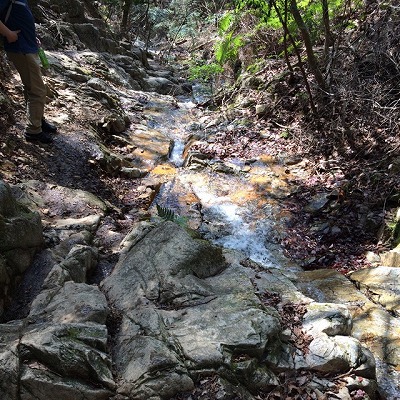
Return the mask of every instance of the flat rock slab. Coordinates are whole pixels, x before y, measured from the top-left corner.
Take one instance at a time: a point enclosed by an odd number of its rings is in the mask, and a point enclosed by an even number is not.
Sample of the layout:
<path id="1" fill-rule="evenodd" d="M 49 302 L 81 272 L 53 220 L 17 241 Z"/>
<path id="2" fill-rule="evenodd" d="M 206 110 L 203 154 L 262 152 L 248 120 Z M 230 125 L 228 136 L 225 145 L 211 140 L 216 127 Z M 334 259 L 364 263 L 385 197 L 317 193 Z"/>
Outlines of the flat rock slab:
<path id="1" fill-rule="evenodd" d="M 381 265 L 386 266 L 400 268 L 400 246 L 399 244 L 396 248 L 388 252 L 386 252 L 380 255 L 380 261 Z"/>
<path id="2" fill-rule="evenodd" d="M 394 382 L 398 382 L 395 388 L 389 388 L 388 391 L 400 391 L 400 375 L 395 371 L 400 371 L 400 319 L 394 316 L 380 305 L 372 301 L 355 287 L 348 278 L 333 270 L 316 270 L 299 273 L 295 283 L 298 289 L 311 298 L 319 302 L 328 302 L 346 305 L 351 313 L 353 320 L 352 336 L 361 341 L 365 346 L 371 350 L 378 362 L 377 374 L 378 382 L 386 379 L 388 375 L 392 375 L 391 386 Z M 360 280 L 362 275 L 368 277 L 368 269 L 359 274 Z M 395 273 L 392 277 L 397 276 Z"/>
<path id="3" fill-rule="evenodd" d="M 95 210 L 101 215 L 105 212 L 107 208 L 106 204 L 93 194 L 82 190 L 69 188 L 32 180 L 23 183 L 18 186 L 13 187 L 14 194 L 18 197 L 20 202 L 34 210 L 45 210 L 46 216 L 57 216 L 59 220 L 62 215 L 68 218 L 79 218 L 93 215 Z"/>
<path id="4" fill-rule="evenodd" d="M 347 305 L 352 316 L 353 322 L 352 335 L 360 340 L 373 346 L 378 355 L 385 356 L 389 356 L 391 361 L 395 365 L 400 365 L 400 351 L 387 355 L 383 354 L 382 342 L 385 342 L 385 348 L 391 343 L 398 343 L 400 339 L 400 322 L 398 318 L 394 317 L 380 306 L 372 301 L 355 287 L 348 278 L 337 272 L 332 270 L 316 270 L 299 273 L 296 285 L 303 293 L 319 302 L 327 302 Z"/>
<path id="5" fill-rule="evenodd" d="M 42 291 L 32 303 L 31 311 L 28 318 L 32 321 L 51 322 L 56 324 L 73 323 L 81 323 L 92 322 L 105 324 L 108 311 L 107 303 L 105 297 L 96 286 L 88 285 L 84 283 L 77 283 L 69 281 L 65 285 L 58 289 L 51 289 Z"/>
<path id="6" fill-rule="evenodd" d="M 350 275 L 350 279 L 355 282 L 362 292 L 369 296 L 373 301 L 382 305 L 386 309 L 399 317 L 400 315 L 400 288 L 399 284 L 400 280 L 400 268 L 380 266 L 379 267 L 367 268 L 354 272 Z"/>

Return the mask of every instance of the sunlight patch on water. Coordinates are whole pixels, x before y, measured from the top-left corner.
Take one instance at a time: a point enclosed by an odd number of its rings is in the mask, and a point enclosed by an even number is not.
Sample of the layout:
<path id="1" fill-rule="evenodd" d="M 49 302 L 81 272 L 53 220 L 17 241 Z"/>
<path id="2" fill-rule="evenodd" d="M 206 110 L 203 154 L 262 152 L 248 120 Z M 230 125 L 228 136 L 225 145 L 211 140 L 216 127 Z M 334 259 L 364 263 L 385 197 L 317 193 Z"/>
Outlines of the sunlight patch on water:
<path id="1" fill-rule="evenodd" d="M 193 174 L 186 183 L 197 198 L 195 202 L 201 204 L 201 211 L 200 224 L 205 237 L 220 246 L 241 251 L 248 257 L 266 267 L 276 266 L 275 256 L 272 249 L 277 243 L 270 240 L 274 233 L 274 224 L 275 206 L 270 204 L 270 200 L 265 194 L 267 190 L 255 190 L 260 187 L 234 174 L 222 175 L 209 174 L 204 171 L 198 174 Z M 201 86 L 195 86 L 193 96 L 194 102 L 188 99 L 180 99 L 174 103 L 169 100 L 161 99 L 153 99 L 145 108 L 145 112 L 149 121 L 159 130 L 173 140 L 174 144 L 169 156 L 169 160 L 175 167 L 181 167 L 184 162 L 183 155 L 187 138 L 189 134 L 188 128 L 194 120 L 196 113 L 196 103 L 204 100 Z M 179 196 L 170 193 L 171 198 L 163 198 L 162 203 L 166 206 L 176 205 Z M 230 164 L 243 167 L 243 160 L 233 158 Z M 271 187 L 271 173 L 268 169 L 267 178 L 262 183 Z M 260 174 L 265 175 L 264 169 Z M 201 224 L 201 217 L 205 221 Z M 273 207 L 272 212 L 268 207 Z M 180 178 L 184 179 L 180 173 Z"/>

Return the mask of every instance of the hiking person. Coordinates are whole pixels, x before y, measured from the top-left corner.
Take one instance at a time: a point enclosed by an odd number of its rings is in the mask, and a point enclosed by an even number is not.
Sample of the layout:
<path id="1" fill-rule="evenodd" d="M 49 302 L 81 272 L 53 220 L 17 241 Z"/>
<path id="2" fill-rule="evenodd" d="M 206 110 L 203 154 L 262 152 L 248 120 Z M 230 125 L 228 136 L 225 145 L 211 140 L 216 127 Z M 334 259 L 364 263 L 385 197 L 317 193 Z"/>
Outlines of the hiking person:
<path id="1" fill-rule="evenodd" d="M 36 36 L 36 32 L 34 18 L 26 0 L 0 0 L 0 33 L 4 38 L 4 48 L 10 61 L 12 62 L 19 74 L 23 85 L 27 111 L 27 124 L 25 132 L 25 139 L 32 142 L 51 143 L 53 139 L 51 134 L 56 133 L 57 128 L 47 122 L 44 118 L 44 111 L 46 99 L 47 89 L 42 77 L 38 54 L 39 48 L 39 42 Z"/>

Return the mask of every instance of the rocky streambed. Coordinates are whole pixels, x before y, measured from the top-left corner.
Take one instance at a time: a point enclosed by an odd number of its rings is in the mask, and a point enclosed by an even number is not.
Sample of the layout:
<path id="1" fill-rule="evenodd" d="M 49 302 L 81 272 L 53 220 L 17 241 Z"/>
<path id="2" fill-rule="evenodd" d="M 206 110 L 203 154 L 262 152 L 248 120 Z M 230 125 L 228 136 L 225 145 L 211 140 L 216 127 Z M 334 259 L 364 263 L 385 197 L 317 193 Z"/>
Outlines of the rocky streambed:
<path id="1" fill-rule="evenodd" d="M 0 327 L 0 391 L 2 399 L 234 399 L 292 398 L 329 399 L 397 399 L 399 386 L 398 250 L 375 258 L 373 267 L 345 276 L 333 270 L 306 271 L 284 256 L 280 244 L 292 215 L 282 204 L 295 188 L 293 182 L 304 174 L 302 160 L 272 157 L 262 151 L 253 159 L 210 159 L 200 149 L 212 145 L 219 131 L 237 131 L 224 116 L 204 113 L 182 100 L 188 87 L 154 65 L 151 74 L 142 66 L 133 67 L 126 57 L 111 59 L 93 52 L 49 52 L 55 69 L 47 78 L 53 97 L 49 106 L 51 116 L 62 128 L 53 148 L 18 148 L 11 142 L 5 150 L 19 157 L 2 168 L 4 179 L 0 186 L 0 230 L 1 234 L 0 285 L 2 323 Z M 37 171 L 30 171 L 24 158 L 29 150 L 40 161 Z M 158 217 L 156 204 L 173 212 L 172 222 Z M 106 189 L 106 179 L 111 179 L 119 189 L 111 193 Z M 24 179 L 15 179 L 22 167 Z"/>

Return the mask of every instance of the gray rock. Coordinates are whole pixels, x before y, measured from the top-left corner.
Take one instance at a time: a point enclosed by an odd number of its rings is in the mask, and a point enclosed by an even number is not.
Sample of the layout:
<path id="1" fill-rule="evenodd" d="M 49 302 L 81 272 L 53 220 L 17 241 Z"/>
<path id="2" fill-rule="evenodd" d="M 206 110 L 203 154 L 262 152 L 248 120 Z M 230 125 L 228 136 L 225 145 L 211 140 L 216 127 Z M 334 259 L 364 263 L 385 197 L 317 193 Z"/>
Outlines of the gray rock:
<path id="1" fill-rule="evenodd" d="M 59 0 L 55 0 L 53 3 L 53 7 L 59 12 L 63 12 L 67 13 L 70 18 L 81 19 L 79 20 L 84 20 L 84 10 L 83 3 L 79 0 L 72 0 L 68 3 L 63 2 L 65 1 Z"/>
<path id="2" fill-rule="evenodd" d="M 339 336 L 329 337 L 323 334 L 321 334 L 310 343 L 309 352 L 305 357 L 305 361 L 310 369 L 323 372 L 334 371 L 339 371 L 344 372 L 350 369 L 356 369 L 361 365 L 367 365 L 362 368 L 362 374 L 373 379 L 375 378 L 375 362 L 371 353 L 364 350 L 358 340 L 354 338 L 345 336 Z"/>
<path id="3" fill-rule="evenodd" d="M 108 116 L 103 118 L 100 122 L 101 127 L 107 131 L 108 132 L 114 134 L 116 134 L 124 132 L 129 125 L 129 118 L 125 115 L 119 115 L 115 113 L 112 113 L 112 114 Z"/>
<path id="4" fill-rule="evenodd" d="M 189 364 L 194 368 L 205 368 L 225 364 L 230 353 L 241 354 L 246 354 L 259 359 L 263 354 L 267 346 L 279 337 L 280 327 L 278 315 L 272 310 L 268 312 L 258 308 L 257 299 L 253 299 L 254 304 L 244 302 L 240 292 L 232 295 L 221 295 L 212 301 L 193 307 L 188 308 L 185 313 L 175 317 L 168 326 L 169 331 L 178 341 Z"/>
<path id="5" fill-rule="evenodd" d="M 0 251 L 4 252 L 9 250 L 36 248 L 40 247 L 43 243 L 42 226 L 39 214 L 28 209 L 19 204 L 12 196 L 10 186 L 0 180 L 0 192 L 1 196 L 0 201 L 2 213 L 0 215 L 0 236 L 2 239 L 0 245 Z"/>
<path id="6" fill-rule="evenodd" d="M 35 299 L 32 304 L 30 313 L 28 317 L 30 321 L 52 322 L 57 324 L 94 322 L 104 324 L 108 313 L 108 308 L 106 300 L 104 296 L 97 287 L 81 283 L 75 283 L 70 281 L 60 288 L 43 290 Z"/>
<path id="7" fill-rule="evenodd" d="M 99 387 L 96 383 L 84 382 L 80 379 L 68 378 L 62 376 L 49 370 L 44 366 L 36 362 L 30 362 L 32 363 L 22 366 L 21 381 L 20 400 L 27 400 L 49 399 L 68 400 L 74 399 L 95 400 L 108 400 L 113 395 L 113 391 L 108 389 Z"/>
<path id="8" fill-rule="evenodd" d="M 92 24 L 84 22 L 85 23 L 74 23 L 72 27 L 82 43 L 83 43 L 89 48 L 93 50 L 104 51 L 108 51 L 112 52 L 108 45 L 108 42 L 104 38 L 100 29 Z"/>
<path id="9" fill-rule="evenodd" d="M 169 95 L 180 95 L 184 94 L 182 87 L 174 83 L 170 80 L 164 77 L 149 77 L 143 79 L 144 89 L 148 91 L 153 91 L 160 94 Z"/>
<path id="10" fill-rule="evenodd" d="M 357 390 L 364 390 L 370 398 L 374 398 L 376 397 L 377 385 L 375 380 L 365 378 L 361 379 L 359 377 L 351 376 L 347 376 L 342 379 L 346 382 L 346 387 L 350 393 Z"/>
<path id="11" fill-rule="evenodd" d="M 371 301 L 368 297 L 357 289 L 348 278 L 337 272 L 332 270 L 318 270 L 299 273 L 297 279 L 296 286 L 305 294 L 317 301 L 324 302 L 329 302 L 348 306 L 353 321 L 352 336 L 356 338 L 366 347 L 371 350 L 376 360 L 383 360 L 391 365 L 396 366 L 400 365 L 400 324 L 399 320 L 386 311 L 380 306 Z M 378 385 L 388 376 L 388 371 L 384 363 L 377 364 Z M 391 388 L 393 383 L 383 384 L 385 392 L 397 391 L 399 387 Z M 398 377 L 393 377 L 392 382 L 398 381 Z"/>
<path id="12" fill-rule="evenodd" d="M 170 349 L 171 345 L 164 341 L 147 335 L 139 326 L 132 327 L 130 321 L 124 320 L 119 335 L 119 340 L 116 349 L 115 357 L 116 367 L 122 379 L 119 392 L 133 398 L 145 399 L 154 397 L 166 399 L 170 398 L 177 393 L 181 391 L 191 391 L 194 387 L 192 379 L 188 375 L 187 369 L 174 351 Z"/>
<path id="13" fill-rule="evenodd" d="M 53 266 L 43 282 L 42 290 L 53 289 L 57 289 L 63 286 L 66 281 L 73 281 L 78 283 L 82 283 L 86 282 L 88 272 L 92 270 L 97 264 L 98 253 L 94 248 L 84 245 L 76 244 L 71 249 L 64 259 L 60 263 Z M 59 254 L 63 251 L 58 249 L 59 251 L 53 253 Z"/>
<path id="14" fill-rule="evenodd" d="M 357 286 L 375 302 L 380 304 L 388 310 L 394 313 L 395 315 L 400 316 L 400 289 L 399 285 L 400 275 L 400 268 L 379 266 L 380 267 L 367 268 L 356 271 L 350 274 L 350 278 L 357 284 Z"/>
<path id="15" fill-rule="evenodd" d="M 74 282 L 81 283 L 86 282 L 88 273 L 94 269 L 97 264 L 98 252 L 93 247 L 87 246 L 77 245 L 71 249 L 66 258 L 61 264 L 62 268 L 66 269 Z"/>
<path id="16" fill-rule="evenodd" d="M 329 336 L 342 335 L 350 335 L 352 327 L 352 320 L 350 312 L 346 306 L 330 303 L 311 303 L 307 305 L 307 312 L 304 316 L 303 321 L 303 328 L 312 335 L 317 335 L 322 332 Z"/>
<path id="17" fill-rule="evenodd" d="M 320 211 L 326 207 L 330 200 L 327 193 L 317 193 L 313 198 L 305 207 L 305 211 L 312 213 L 316 213 Z"/>
<path id="18" fill-rule="evenodd" d="M 145 177 L 148 173 L 148 170 L 144 169 L 136 168 L 132 168 L 122 167 L 121 170 L 121 174 L 124 176 L 136 179 L 137 178 L 141 178 Z"/>
<path id="19" fill-rule="evenodd" d="M 51 208 L 54 214 L 58 216 L 63 215 L 80 214 L 81 217 L 93 215 L 95 210 L 100 215 L 107 210 L 106 204 L 94 194 L 83 190 L 64 187 L 33 180 L 22 183 L 14 189 L 19 196 L 19 201 L 23 204 L 34 210 L 41 208 Z"/>
<path id="20" fill-rule="evenodd" d="M 67 230 L 71 229 L 80 230 L 86 230 L 90 232 L 95 232 L 99 225 L 101 216 L 97 214 L 93 214 L 95 215 L 91 215 L 81 218 L 69 218 L 59 219 L 57 218 L 53 220 L 51 225 L 56 229 L 61 230 Z"/>
<path id="21" fill-rule="evenodd" d="M 400 268 L 400 244 L 395 248 L 390 251 L 382 253 L 380 257 L 381 265 L 385 266 L 392 267 Z M 396 223 L 399 224 L 399 222 Z"/>
<path id="22" fill-rule="evenodd" d="M 18 381 L 20 362 L 18 355 L 19 340 L 23 329 L 23 321 L 15 321 L 7 324 L 0 324 L 0 398 L 3 400 L 14 400 L 18 398 Z"/>
<path id="23" fill-rule="evenodd" d="M 10 186 L 4 182 L 0 180 L 0 236 L 1 240 L 0 245 L 0 316 L 3 314 L 5 302 L 7 303 L 15 288 L 17 281 L 30 265 L 33 259 L 34 254 L 43 244 L 43 230 L 40 216 L 37 212 L 31 211 L 16 199 Z"/>
<path id="24" fill-rule="evenodd" d="M 97 324 L 88 324 L 62 323 L 57 325 L 43 325 L 41 324 L 33 326 L 25 333 L 20 342 L 20 349 L 22 361 L 26 364 L 32 364 L 37 363 L 66 378 L 78 379 L 83 381 L 95 383 L 101 386 L 113 389 L 115 386 L 111 371 L 111 363 L 108 355 L 104 352 L 107 339 L 107 331 L 105 326 Z"/>
<path id="25" fill-rule="evenodd" d="M 91 79 L 87 81 L 87 85 L 92 88 L 98 91 L 108 92 L 112 92 L 112 90 L 110 90 L 110 86 L 107 82 L 102 79 L 98 78 L 91 78 Z"/>
<path id="26" fill-rule="evenodd" d="M 17 205 L 15 199 L 12 194 L 10 186 L 3 181 L 0 181 L 0 214 L 4 216 L 14 216 L 17 211 Z"/>
<path id="27" fill-rule="evenodd" d="M 280 332 L 280 324 L 276 310 L 263 310 L 250 281 L 245 274 L 237 274 L 237 270 L 228 271 L 221 250 L 200 239 L 193 239 L 184 229 L 173 223 L 167 221 L 148 232 L 144 230 L 135 235 L 128 251 L 121 258 L 110 277 L 105 279 L 102 286 L 112 304 L 121 312 L 122 320 L 116 339 L 115 354 L 115 365 L 123 381 L 121 393 L 129 396 L 146 399 L 157 395 L 163 399 L 185 390 L 189 390 L 194 386 L 188 369 L 225 367 L 234 353 L 246 353 L 259 360 L 267 347 Z M 245 382 L 254 386 L 262 386 L 262 377 L 269 377 L 269 385 L 275 378 L 270 371 L 255 368 Z"/>
<path id="28" fill-rule="evenodd" d="M 119 308 L 125 306 L 135 290 L 143 290 L 147 299 L 164 304 L 176 303 L 176 305 L 184 304 L 185 301 L 202 298 L 209 293 L 206 286 L 199 290 L 203 293 L 189 293 L 192 287 L 186 288 L 189 284 L 198 288 L 202 286 L 198 278 L 205 278 L 216 274 L 223 270 L 226 266 L 221 249 L 213 246 L 206 241 L 200 240 L 193 240 L 187 232 L 172 222 L 166 222 L 153 230 L 147 235 L 118 263 L 110 277 L 105 280 L 103 288 Z"/>
<path id="29" fill-rule="evenodd" d="M 257 116 L 261 116 L 267 113 L 268 109 L 270 105 L 266 104 L 257 104 L 255 108 L 255 112 Z"/>
<path id="30" fill-rule="evenodd" d="M 149 399 L 166 399 L 193 387 L 193 380 L 198 379 L 197 371 L 216 371 L 227 379 L 227 386 L 236 381 L 236 394 L 248 399 L 248 391 L 269 390 L 278 384 L 276 373 L 293 369 L 305 369 L 322 372 L 345 372 L 353 368 L 359 376 L 373 379 L 375 375 L 374 357 L 354 338 L 347 336 L 351 330 L 351 317 L 347 306 L 332 304 L 317 304 L 301 294 L 283 274 L 273 270 L 265 272 L 251 262 L 239 265 L 233 252 L 223 252 L 201 240 L 192 238 L 183 228 L 171 222 L 166 222 L 152 229 L 147 225 L 133 231 L 126 239 L 120 259 L 112 274 L 102 282 L 102 287 L 120 319 L 119 329 L 115 337 L 113 353 L 116 370 L 121 379 L 120 393 L 128 398 Z M 303 352 L 284 342 L 278 311 L 264 303 L 263 293 L 272 290 L 282 291 L 285 301 L 295 300 L 308 303 L 304 323 L 304 333 L 314 335 L 307 352 Z"/>
<path id="31" fill-rule="evenodd" d="M 88 81 L 89 79 L 90 78 L 86 75 L 75 71 L 69 71 L 64 74 L 67 76 L 67 77 L 76 82 L 83 83 Z"/>

